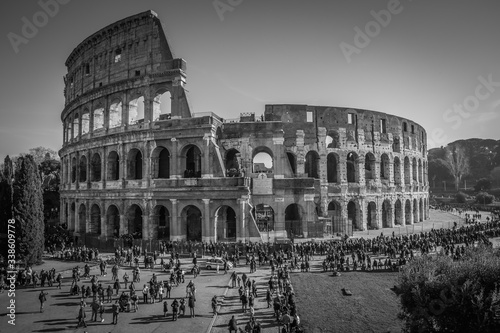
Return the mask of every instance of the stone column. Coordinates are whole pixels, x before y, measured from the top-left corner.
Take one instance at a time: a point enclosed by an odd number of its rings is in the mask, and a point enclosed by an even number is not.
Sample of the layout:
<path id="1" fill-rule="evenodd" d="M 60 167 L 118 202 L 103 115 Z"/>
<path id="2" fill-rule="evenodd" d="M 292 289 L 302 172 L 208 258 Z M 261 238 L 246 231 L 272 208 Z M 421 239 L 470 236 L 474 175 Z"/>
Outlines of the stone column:
<path id="1" fill-rule="evenodd" d="M 245 241 L 246 213 L 247 208 L 248 208 L 246 199 L 242 197 L 242 198 L 237 199 L 237 201 L 239 205 L 239 218 L 237 219 L 236 234 L 236 241 Z"/>
<path id="2" fill-rule="evenodd" d="M 106 215 L 105 206 L 105 202 L 104 200 L 100 200 L 100 231 L 101 231 L 100 235 L 105 239 L 109 236 L 113 236 L 108 234 L 107 222 Z"/>
<path id="3" fill-rule="evenodd" d="M 151 238 L 150 222 L 149 218 L 150 210 L 150 200 L 144 200 L 145 202 L 144 203 L 145 209 L 142 215 L 142 239 L 145 240 L 150 240 Z"/>
<path id="4" fill-rule="evenodd" d="M 120 227 L 119 234 L 120 236 L 124 234 L 128 234 L 128 222 L 126 218 L 127 217 L 125 214 L 121 214 L 119 215 L 120 221 Z"/>
<path id="5" fill-rule="evenodd" d="M 144 167 L 144 171 L 143 182 L 145 177 L 145 184 L 146 188 L 149 188 L 151 184 L 151 177 L 152 179 L 151 171 L 151 153 L 153 149 L 154 141 L 147 141 L 144 146 L 144 155 L 143 159 Z"/>
<path id="6" fill-rule="evenodd" d="M 101 178 L 102 188 L 105 189 L 106 187 L 107 170 L 108 160 L 106 155 L 106 151 L 107 151 L 106 147 L 102 147 L 100 150 L 101 156 Z"/>
<path id="7" fill-rule="evenodd" d="M 91 189 L 91 170 L 92 154 L 91 150 L 87 150 L 87 161 L 86 172 L 87 178 L 86 176 L 87 185 L 87 189 Z"/>
<path id="8" fill-rule="evenodd" d="M 203 241 L 207 242 L 211 240 L 210 229 L 211 231 L 211 227 L 210 206 L 210 199 L 202 199 L 204 206 L 203 220 L 202 227 L 202 241 Z"/>
<path id="9" fill-rule="evenodd" d="M 275 134 L 273 137 L 273 168 L 274 178 L 278 179 L 282 179 L 284 178 L 284 174 L 283 159 L 284 159 L 283 152 L 284 148 L 283 146 L 284 140 L 282 132 L 281 134 Z"/>
<path id="10" fill-rule="evenodd" d="M 121 141 L 118 146 L 118 150 L 117 152 L 119 156 L 119 171 L 118 180 L 122 180 L 126 179 L 127 178 L 127 174 L 126 174 L 128 170 L 127 167 L 127 158 L 125 148 L 125 146 Z M 122 188 L 126 187 L 125 186 L 125 182 L 123 181 L 122 182 Z"/>
<path id="11" fill-rule="evenodd" d="M 203 138 L 204 143 L 203 152 L 203 163 L 202 174 L 202 178 L 213 178 L 213 175 L 211 161 L 211 148 L 210 141 L 211 143 L 212 134 L 210 133 L 205 133 L 204 137 Z"/>
<path id="12" fill-rule="evenodd" d="M 179 216 L 178 215 L 178 200 L 176 199 L 170 199 L 170 200 L 172 204 L 172 209 L 170 223 L 170 239 L 172 240 L 176 240 L 180 239 L 180 229 L 178 221 L 180 220 Z"/>
<path id="13" fill-rule="evenodd" d="M 175 179 L 182 178 L 182 172 L 183 172 L 180 168 L 179 161 L 178 142 L 176 138 L 171 138 L 171 150 L 170 157 L 171 155 L 170 172 L 170 178 Z"/>
<path id="14" fill-rule="evenodd" d="M 305 171 L 305 164 L 304 143 L 304 139 L 305 135 L 303 130 L 297 130 L 296 133 L 297 160 L 296 165 L 296 176 L 299 177 L 304 177 Z"/>
<path id="15" fill-rule="evenodd" d="M 76 174 L 75 188 L 77 191 L 80 187 L 79 185 L 80 179 L 80 170 L 79 166 L 80 162 L 80 153 L 78 150 L 75 154 L 76 158 L 76 169 L 75 176 Z"/>
<path id="16" fill-rule="evenodd" d="M 124 130 L 128 125 L 129 113 L 129 100 L 126 92 L 125 91 L 122 95 L 122 115 L 121 126 Z"/>

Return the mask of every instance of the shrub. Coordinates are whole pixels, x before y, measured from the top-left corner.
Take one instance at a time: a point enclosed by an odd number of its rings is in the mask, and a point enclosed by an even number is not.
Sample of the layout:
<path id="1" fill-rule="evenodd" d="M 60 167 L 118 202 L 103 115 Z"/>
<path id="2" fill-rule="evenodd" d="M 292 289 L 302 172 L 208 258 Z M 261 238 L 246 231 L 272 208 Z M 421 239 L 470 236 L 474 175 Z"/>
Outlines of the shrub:
<path id="1" fill-rule="evenodd" d="M 500 252 L 485 246 L 480 246 L 479 248 L 469 249 L 463 259 L 459 261 L 454 261 L 449 257 L 444 255 L 419 257 L 407 264 L 400 273 L 398 290 L 401 298 L 402 311 L 401 316 L 405 322 L 404 332 L 500 332 L 500 321 L 494 316 L 500 309 L 500 285 L 498 279 L 500 275 Z"/>
<path id="2" fill-rule="evenodd" d="M 455 201 L 458 203 L 466 203 L 467 199 L 467 195 L 466 194 L 462 192 L 458 192 L 455 196 Z"/>
<path id="3" fill-rule="evenodd" d="M 475 190 L 478 191 L 488 190 L 491 189 L 491 180 L 487 178 L 482 178 L 480 179 L 479 179 L 474 187 Z"/>
<path id="4" fill-rule="evenodd" d="M 476 195 L 476 203 L 481 204 L 491 204 L 494 200 L 494 196 L 489 194 L 485 192 L 481 192 Z"/>

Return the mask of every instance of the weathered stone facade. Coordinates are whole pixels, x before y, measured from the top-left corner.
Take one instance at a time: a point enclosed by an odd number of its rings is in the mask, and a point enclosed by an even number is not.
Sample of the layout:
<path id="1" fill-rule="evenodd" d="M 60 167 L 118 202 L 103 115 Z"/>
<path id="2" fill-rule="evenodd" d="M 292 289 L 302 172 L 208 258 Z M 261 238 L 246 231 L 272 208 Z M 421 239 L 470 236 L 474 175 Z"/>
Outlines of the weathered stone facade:
<path id="1" fill-rule="evenodd" d="M 428 197 L 426 131 L 413 121 L 383 113 L 356 109 L 299 105 L 267 105 L 261 120 L 251 114 L 241 114 L 237 120 L 225 120 L 213 113 L 191 114 L 184 86 L 186 82 L 186 62 L 182 59 L 174 59 L 156 14 L 150 10 L 117 22 L 90 36 L 73 51 L 66 62 L 65 92 L 66 104 L 61 116 L 64 129 L 64 144 L 60 152 L 62 162 L 61 221 L 78 235 L 92 235 L 103 239 L 129 233 L 143 239 L 238 240 L 269 240 L 275 237 L 321 237 L 324 231 L 348 233 L 353 229 L 381 228 L 421 221 L 428 217 Z M 273 166 L 263 166 L 259 156 L 268 156 Z"/>

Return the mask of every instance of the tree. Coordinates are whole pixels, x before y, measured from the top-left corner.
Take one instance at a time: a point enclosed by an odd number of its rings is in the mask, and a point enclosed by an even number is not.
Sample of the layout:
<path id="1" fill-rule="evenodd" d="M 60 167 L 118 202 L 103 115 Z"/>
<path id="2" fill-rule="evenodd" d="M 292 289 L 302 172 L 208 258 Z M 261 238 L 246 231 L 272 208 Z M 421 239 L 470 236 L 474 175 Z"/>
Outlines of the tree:
<path id="1" fill-rule="evenodd" d="M 6 237 L 8 231 L 7 227 L 9 219 L 12 219 L 12 201 L 13 191 L 12 187 L 13 171 L 13 165 L 11 160 L 9 156 L 5 156 L 4 162 L 1 172 L 0 170 L 0 238 L 6 238 L 1 241 L 0 254 L 4 254 L 7 253 L 7 241 Z M 5 236 L 1 236 L 3 234 Z"/>
<path id="2" fill-rule="evenodd" d="M 481 204 L 491 204 L 494 200 L 495 199 L 494 196 L 485 192 L 481 192 L 476 195 L 476 203 Z"/>
<path id="3" fill-rule="evenodd" d="M 29 154 L 32 155 L 36 165 L 40 165 L 44 160 L 59 160 L 59 156 L 57 152 L 55 150 L 48 148 L 40 146 L 38 147 L 29 149 Z"/>
<path id="4" fill-rule="evenodd" d="M 24 261 L 29 265 L 35 264 L 40 262 L 42 257 L 44 244 L 44 227 L 43 204 L 43 196 L 40 176 L 37 165 L 31 155 L 26 155 L 18 158 L 14 177 L 13 188 L 13 216 L 16 222 L 15 226 L 16 234 L 16 253 L 20 259 Z"/>
<path id="5" fill-rule="evenodd" d="M 494 183 L 496 183 L 496 186 L 499 187 L 500 187 L 500 166 L 496 166 L 490 173 L 490 175 Z"/>
<path id="6" fill-rule="evenodd" d="M 492 189 L 491 188 L 491 182 L 489 179 L 485 178 L 480 178 L 482 179 L 479 179 L 474 187 L 475 191 L 479 191 Z"/>
<path id="7" fill-rule="evenodd" d="M 465 150 L 461 145 L 456 144 L 454 145 L 448 145 L 445 149 L 445 153 L 444 158 L 440 160 L 443 166 L 445 166 L 448 171 L 455 181 L 455 187 L 458 192 L 460 183 L 463 176 L 467 175 L 469 172 L 469 160 L 466 155 Z"/>

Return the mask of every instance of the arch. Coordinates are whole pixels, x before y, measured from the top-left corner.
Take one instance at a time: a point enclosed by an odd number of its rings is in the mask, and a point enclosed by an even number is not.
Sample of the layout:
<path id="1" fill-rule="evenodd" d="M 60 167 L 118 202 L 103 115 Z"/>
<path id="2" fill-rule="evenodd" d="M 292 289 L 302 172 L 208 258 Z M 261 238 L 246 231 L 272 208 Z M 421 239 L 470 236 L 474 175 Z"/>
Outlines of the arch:
<path id="1" fill-rule="evenodd" d="M 158 121 L 167 120 L 171 118 L 171 104 L 172 104 L 170 91 L 166 90 L 161 90 L 164 92 L 157 92 L 157 94 L 153 100 L 153 121 Z"/>
<path id="2" fill-rule="evenodd" d="M 109 109 L 109 128 L 121 127 L 122 123 L 122 102 L 120 101 L 113 101 Z"/>
<path id="3" fill-rule="evenodd" d="M 400 142 L 400 138 L 398 137 L 394 137 L 393 140 L 392 148 L 393 152 L 395 152 L 399 153 L 401 149 Z"/>
<path id="4" fill-rule="evenodd" d="M 405 202 L 405 224 L 407 225 L 411 225 L 412 219 L 412 215 L 411 202 L 408 198 Z"/>
<path id="5" fill-rule="evenodd" d="M 346 161 L 347 181 L 349 183 L 355 183 L 359 182 L 358 167 L 358 155 L 354 152 L 349 152 L 347 155 Z"/>
<path id="6" fill-rule="evenodd" d="M 226 171 L 226 176 L 231 177 L 236 177 L 240 176 L 240 161 L 241 155 L 239 151 L 237 149 L 231 148 L 226 153 L 225 165 Z"/>
<path id="7" fill-rule="evenodd" d="M 401 162 L 399 158 L 400 157 L 396 157 L 395 156 L 393 166 L 394 164 L 394 183 L 397 185 L 401 185 L 402 181 L 401 172 Z"/>
<path id="8" fill-rule="evenodd" d="M 415 157 L 414 157 L 412 161 L 412 178 L 414 183 L 417 184 L 418 182 L 418 176 L 417 174 L 418 170 L 417 161 Z"/>
<path id="9" fill-rule="evenodd" d="M 135 148 L 133 148 L 128 152 L 127 159 L 127 179 L 133 179 L 137 180 L 143 178 L 143 158 L 142 153 L 139 149 Z"/>
<path id="10" fill-rule="evenodd" d="M 367 184 L 369 180 L 374 180 L 375 178 L 375 157 L 373 153 L 370 152 L 365 155 L 365 167 L 364 165 L 365 171 L 365 180 Z"/>
<path id="11" fill-rule="evenodd" d="M 85 155 L 83 155 L 80 157 L 79 170 L 79 182 L 86 182 L 87 180 L 87 159 Z"/>
<path id="12" fill-rule="evenodd" d="M 78 114 L 79 113 L 75 114 L 73 121 L 73 138 L 75 138 L 75 139 L 79 137 L 79 125 L 80 119 Z"/>
<path id="13" fill-rule="evenodd" d="M 96 235 L 100 235 L 101 233 L 101 210 L 99 206 L 100 205 L 94 204 L 91 207 L 91 213 L 90 211 L 91 216 L 88 231 L 87 233 Z"/>
<path id="14" fill-rule="evenodd" d="M 109 236 L 116 238 L 119 238 L 120 234 L 120 214 L 118 209 L 115 205 L 111 205 L 107 208 L 106 217 L 106 223 L 107 231 L 106 235 Z"/>
<path id="15" fill-rule="evenodd" d="M 202 173 L 202 155 L 200 150 L 197 145 L 188 145 L 183 149 L 185 153 L 181 156 L 185 161 L 185 165 L 184 178 L 200 178 Z"/>
<path id="16" fill-rule="evenodd" d="M 332 200 L 328 205 L 327 210 L 327 214 L 329 218 L 331 218 L 332 225 L 333 229 L 333 232 L 338 233 L 345 233 L 342 222 L 342 207 L 338 201 Z"/>
<path id="17" fill-rule="evenodd" d="M 377 210 L 376 203 L 372 201 L 368 203 L 367 208 L 367 227 L 370 229 L 376 229 L 378 228 L 377 221 Z"/>
<path id="18" fill-rule="evenodd" d="M 262 147 L 262 146 L 254 149 L 252 153 L 253 171 L 255 173 L 273 173 L 273 155 L 271 150 L 267 147 Z"/>
<path id="19" fill-rule="evenodd" d="M 390 161 L 388 155 L 384 153 L 384 154 L 381 155 L 380 174 L 380 178 L 385 180 L 389 180 L 390 178 Z"/>
<path id="20" fill-rule="evenodd" d="M 236 214 L 234 210 L 228 206 L 224 205 L 219 207 L 216 211 L 215 218 L 215 233 L 216 237 L 215 241 L 236 241 L 236 233 L 237 229 L 236 225 Z"/>
<path id="21" fill-rule="evenodd" d="M 103 107 L 99 107 L 93 110 L 93 131 L 104 128 L 104 109 Z"/>
<path id="22" fill-rule="evenodd" d="M 294 176 L 296 173 L 296 156 L 292 153 L 291 152 L 287 152 L 287 158 L 292 172 L 292 176 Z"/>
<path id="23" fill-rule="evenodd" d="M 127 214 L 128 229 L 128 233 L 132 235 L 134 239 L 142 239 L 144 235 L 143 234 L 143 212 L 140 206 L 134 204 L 129 207 Z"/>
<path id="24" fill-rule="evenodd" d="M 394 211 L 395 215 L 394 216 L 396 225 L 404 225 L 403 214 L 402 204 L 400 199 L 397 199 L 394 206 Z"/>
<path id="25" fill-rule="evenodd" d="M 79 207 L 78 215 L 79 227 L 78 231 L 80 234 L 84 234 L 86 233 L 87 215 L 86 208 L 85 204 L 81 203 Z M 72 208 L 74 204 L 73 202 L 72 206 Z"/>
<path id="26" fill-rule="evenodd" d="M 285 229 L 287 233 L 288 238 L 294 238 L 302 235 L 304 210 L 300 205 L 294 203 L 287 206 L 285 210 Z"/>
<path id="27" fill-rule="evenodd" d="M 71 161 L 71 182 L 74 183 L 76 182 L 77 166 L 77 162 L 76 157 L 73 157 Z"/>
<path id="28" fill-rule="evenodd" d="M 387 199 L 383 201 L 382 208 L 382 227 L 384 228 L 388 228 L 392 227 L 392 223 L 391 219 L 393 215 L 391 201 Z"/>
<path id="29" fill-rule="evenodd" d="M 334 153 L 330 153 L 327 157 L 327 179 L 328 183 L 337 183 L 339 182 L 338 171 L 338 165 L 339 159 L 338 155 Z"/>
<path id="30" fill-rule="evenodd" d="M 155 207 L 154 212 L 155 219 L 154 224 L 155 227 L 157 227 L 157 239 L 164 239 L 169 240 L 170 238 L 170 215 L 169 211 L 166 207 L 162 205 L 159 205 Z"/>
<path id="31" fill-rule="evenodd" d="M 152 166 L 152 170 L 153 178 L 167 179 L 170 178 L 170 153 L 168 149 L 164 147 L 160 146 L 154 149 L 151 155 Z"/>
<path id="32" fill-rule="evenodd" d="M 413 222 L 415 223 L 419 222 L 419 213 L 418 202 L 416 198 L 414 198 L 413 201 Z"/>
<path id="33" fill-rule="evenodd" d="M 347 210 L 348 226 L 349 230 L 351 228 L 358 230 L 362 229 L 361 225 L 360 216 L 359 204 L 356 202 L 352 200 L 350 200 L 347 205 Z"/>
<path id="34" fill-rule="evenodd" d="M 409 185 L 411 182 L 411 176 L 410 172 L 411 170 L 410 161 L 408 157 L 406 156 L 404 159 L 404 179 L 405 185 Z"/>
<path id="35" fill-rule="evenodd" d="M 76 216 L 75 218 L 76 210 L 76 206 L 75 202 L 72 202 L 70 206 L 70 214 L 68 230 L 75 230 L 76 226 Z"/>
<path id="36" fill-rule="evenodd" d="M 260 232 L 267 232 L 275 230 L 274 221 L 274 212 L 273 208 L 269 205 L 265 204 L 258 204 L 251 210 L 257 223 L 258 228 Z"/>
<path id="37" fill-rule="evenodd" d="M 184 208 L 181 215 L 182 222 L 182 233 L 186 235 L 186 240 L 191 241 L 202 241 L 202 215 L 200 209 L 193 205 L 189 205 Z"/>
<path id="38" fill-rule="evenodd" d="M 421 197 L 419 200 L 419 220 L 420 222 L 424 221 L 424 213 L 423 200 Z"/>
<path id="39" fill-rule="evenodd" d="M 144 102 L 144 98 L 145 97 L 141 96 L 134 99 L 129 102 L 128 121 L 128 125 L 132 125 L 144 122 L 144 115 L 145 117 L 144 110 L 145 109 Z"/>
<path id="40" fill-rule="evenodd" d="M 314 178 L 319 179 L 319 171 L 318 173 L 319 167 L 320 157 L 318 153 L 315 151 L 310 150 L 306 155 L 305 158 L 305 172 L 308 176 L 310 178 Z"/>
<path id="41" fill-rule="evenodd" d="M 340 148 L 340 137 L 339 133 L 335 130 L 330 130 L 327 135 L 326 138 L 326 147 L 329 148 Z"/>
<path id="42" fill-rule="evenodd" d="M 82 135 L 89 133 L 90 129 L 90 115 L 88 110 L 85 110 L 83 114 L 82 115 L 82 122 L 81 129 Z"/>
<path id="43" fill-rule="evenodd" d="M 90 176 L 91 181 L 95 182 L 96 181 L 101 181 L 101 174 L 102 166 L 101 157 L 99 153 L 94 153 L 92 156 L 90 168 Z"/>
<path id="44" fill-rule="evenodd" d="M 118 180 L 119 178 L 119 173 L 120 165 L 119 156 L 117 152 L 116 151 L 112 151 L 108 154 L 107 165 L 107 180 Z"/>
<path id="45" fill-rule="evenodd" d="M 420 160 L 419 158 L 418 163 L 418 183 L 423 185 L 424 183 L 423 175 L 422 170 L 423 170 L 421 158 Z"/>

